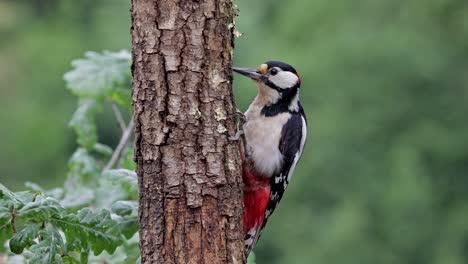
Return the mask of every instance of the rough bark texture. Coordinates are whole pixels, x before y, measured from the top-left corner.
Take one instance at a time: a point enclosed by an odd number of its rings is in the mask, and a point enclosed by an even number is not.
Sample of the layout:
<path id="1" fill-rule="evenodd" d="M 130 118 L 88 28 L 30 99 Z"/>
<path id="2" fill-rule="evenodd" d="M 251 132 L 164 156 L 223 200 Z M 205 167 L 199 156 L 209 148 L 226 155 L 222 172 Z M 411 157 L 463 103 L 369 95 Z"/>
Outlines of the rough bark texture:
<path id="1" fill-rule="evenodd" d="M 231 57 L 233 36 L 232 32 L 233 10 L 231 0 L 132 0 L 133 76 L 133 99 L 136 143 L 135 156 L 138 166 L 140 201 L 140 240 L 142 263 L 183 263 L 204 264 L 243 263 L 242 196 L 240 160 L 237 144 L 227 141 L 228 134 L 235 133 L 234 120 L 230 116 L 235 110 L 231 88 Z"/>

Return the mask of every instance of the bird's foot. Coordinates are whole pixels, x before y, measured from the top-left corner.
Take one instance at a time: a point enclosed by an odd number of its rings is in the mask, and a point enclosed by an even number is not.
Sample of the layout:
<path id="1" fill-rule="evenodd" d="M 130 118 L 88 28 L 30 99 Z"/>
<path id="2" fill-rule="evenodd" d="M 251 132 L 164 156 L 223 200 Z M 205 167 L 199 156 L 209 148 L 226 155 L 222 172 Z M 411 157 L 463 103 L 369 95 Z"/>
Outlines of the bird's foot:
<path id="1" fill-rule="evenodd" d="M 240 121 L 242 125 L 244 123 L 246 118 L 243 112 L 242 112 L 238 109 L 236 107 L 236 112 L 233 113 L 229 115 L 229 117 L 233 117 L 237 118 L 238 122 L 238 126 L 239 125 L 239 121 Z"/>
<path id="2" fill-rule="evenodd" d="M 227 138 L 231 141 L 238 141 L 244 133 L 244 131 L 242 130 L 238 130 L 234 136 Z"/>
<path id="3" fill-rule="evenodd" d="M 244 132 L 242 129 L 243 126 L 245 122 L 245 116 L 240 110 L 236 108 L 236 112 L 232 113 L 230 116 L 230 117 L 234 117 L 238 120 L 236 120 L 237 131 L 235 135 L 231 137 L 227 138 L 231 141 L 238 141 L 244 133 Z"/>

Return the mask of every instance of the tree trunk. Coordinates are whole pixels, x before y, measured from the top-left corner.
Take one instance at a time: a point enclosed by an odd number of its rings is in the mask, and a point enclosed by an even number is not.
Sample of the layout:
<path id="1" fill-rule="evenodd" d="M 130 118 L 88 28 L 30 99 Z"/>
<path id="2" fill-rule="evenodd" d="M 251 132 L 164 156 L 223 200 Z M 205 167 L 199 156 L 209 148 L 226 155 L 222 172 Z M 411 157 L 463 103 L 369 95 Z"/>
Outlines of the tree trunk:
<path id="1" fill-rule="evenodd" d="M 133 101 L 135 128 L 135 155 L 139 180 L 139 192 L 140 242 L 142 263 L 179 263 L 208 264 L 243 263 L 242 186 L 240 159 L 237 143 L 228 141 L 228 134 L 235 134 L 235 120 L 230 116 L 235 110 L 231 86 L 232 75 L 231 68 L 233 9 L 231 0 L 132 0 L 133 76 Z"/>

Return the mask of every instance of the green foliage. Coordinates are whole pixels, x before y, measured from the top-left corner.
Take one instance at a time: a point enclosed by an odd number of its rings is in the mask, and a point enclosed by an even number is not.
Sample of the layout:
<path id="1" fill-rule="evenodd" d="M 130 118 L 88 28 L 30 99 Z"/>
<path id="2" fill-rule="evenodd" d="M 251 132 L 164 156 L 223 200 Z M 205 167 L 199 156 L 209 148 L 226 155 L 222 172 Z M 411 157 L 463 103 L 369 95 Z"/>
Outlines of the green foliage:
<path id="1" fill-rule="evenodd" d="M 90 208 L 85 208 L 80 210 L 77 214 L 71 214 L 59 219 L 52 219 L 52 223 L 56 226 L 61 228 L 65 235 L 67 242 L 74 243 L 76 240 L 82 246 L 87 245 L 97 256 L 104 250 L 111 254 L 115 251 L 116 247 L 122 244 L 121 233 L 117 222 L 112 220 L 110 212 L 104 209 L 98 213 L 94 213 Z"/>
<path id="2" fill-rule="evenodd" d="M 11 252 L 15 253 L 16 254 L 20 254 L 23 252 L 24 248 L 29 247 L 35 244 L 37 244 L 33 241 L 38 237 L 38 233 L 40 230 L 40 223 L 31 223 L 27 224 L 18 232 L 10 239 L 9 243 Z"/>
<path id="3" fill-rule="evenodd" d="M 103 176 L 105 180 L 107 180 L 112 184 L 118 184 L 125 191 L 129 198 L 137 199 L 138 194 L 137 181 L 137 176 L 135 172 L 127 169 L 117 169 L 113 170 L 107 170 L 103 172 Z"/>
<path id="4" fill-rule="evenodd" d="M 15 259 L 16 263 L 24 262 L 31 263 L 135 263 L 139 254 L 137 239 L 138 226 L 136 173 L 125 168 L 135 168 L 134 162 L 128 158 L 132 148 L 127 148 L 121 153 L 115 153 L 112 148 L 99 142 L 97 130 L 96 116 L 106 104 L 120 104 L 126 106 L 130 106 L 130 97 L 125 95 L 124 89 L 129 94 L 129 72 L 130 58 L 128 52 L 123 51 L 116 53 L 106 51 L 102 54 L 91 52 L 86 53 L 86 59 L 77 60 L 72 63 L 74 69 L 65 75 L 67 86 L 78 98 L 78 108 L 73 115 L 70 124 L 77 136 L 78 147 L 69 160 L 67 178 L 63 187 L 47 190 L 35 183 L 28 182 L 26 186 L 30 191 L 13 192 L 0 183 L 0 252 L 11 254 L 21 254 L 21 258 Z M 120 157 L 117 165 L 106 165 L 113 153 Z"/>
<path id="5" fill-rule="evenodd" d="M 46 197 L 42 195 L 37 195 L 33 200 L 29 202 L 24 204 L 24 206 L 19 206 L 15 208 L 17 212 L 16 216 L 20 217 L 24 217 L 25 219 L 39 223 L 47 221 L 54 217 L 62 217 L 65 213 L 65 209 L 61 206 L 59 202 L 53 198 L 49 197 Z"/>
<path id="6" fill-rule="evenodd" d="M 39 193 L 25 192 L 14 193 L 0 184 L 0 221 L 2 234 L 6 232 L 7 234 L 2 236 L 0 242 L 2 246 L 8 238 L 11 253 L 20 254 L 26 249 L 28 254 L 23 255 L 32 263 L 45 259 L 50 263 L 58 263 L 65 262 L 64 258 L 79 264 L 85 253 L 86 257 L 91 251 L 95 255 L 101 254 L 104 250 L 111 254 L 115 252 L 116 248 L 126 243 L 124 238 L 129 239 L 138 231 L 137 206 L 135 201 L 116 201 L 112 207 L 112 209 L 116 215 L 112 216 L 110 211 L 103 209 L 95 211 L 88 208 L 84 208 L 75 213 L 68 212 L 55 198 L 47 197 Z M 13 233 L 13 237 L 7 237 Z M 78 255 L 80 259 L 75 259 Z M 11 232 L 8 230 L 16 230 Z"/>
<path id="7" fill-rule="evenodd" d="M 78 143 L 88 149 L 92 149 L 96 145 L 97 141 L 97 131 L 95 119 L 95 115 L 99 108 L 99 103 L 94 99 L 84 99 L 79 101 L 78 108 L 75 112 L 69 124 L 75 131 L 77 135 L 77 139 Z"/>
<path id="8" fill-rule="evenodd" d="M 129 109 L 131 105 L 130 98 L 130 72 L 131 56 L 127 51 L 123 50 L 119 52 L 114 52 L 104 51 L 102 54 L 94 52 L 87 52 L 84 59 L 78 59 L 71 62 L 74 69 L 66 73 L 64 76 L 67 86 L 73 93 L 79 97 L 78 107 L 73 116 L 70 122 L 70 126 L 73 127 L 78 137 L 78 143 L 89 150 L 95 149 L 102 150 L 97 145 L 97 132 L 95 116 L 103 107 L 103 100 L 107 99 L 111 101 L 124 106 Z"/>
<path id="9" fill-rule="evenodd" d="M 57 229 L 50 224 L 46 224 L 46 228 L 40 231 L 39 230 L 40 239 L 38 243 L 31 246 L 29 250 L 32 254 L 28 262 L 31 263 L 62 263 L 62 255 L 65 255 L 69 252 L 64 252 L 65 247 L 63 239 L 61 235 Z"/>
<path id="10" fill-rule="evenodd" d="M 138 203 L 135 201 L 118 201 L 114 203 L 112 207 L 112 212 L 116 213 L 117 215 L 124 216 L 129 215 L 133 212 L 136 212 L 138 207 Z"/>
<path id="11" fill-rule="evenodd" d="M 75 214 L 67 211 L 58 201 L 53 198 L 27 192 L 13 193 L 1 185 L 1 202 L 5 205 L 9 204 L 13 206 L 2 206 L 2 224 L 7 218 L 14 235 L 9 240 L 10 249 L 12 253 L 21 254 L 24 249 L 28 249 L 40 259 L 48 259 L 52 263 L 58 263 L 64 255 L 72 257 L 74 251 L 78 250 L 79 256 L 83 253 L 89 254 L 90 250 L 97 256 L 104 250 L 112 254 L 118 246 L 122 245 L 123 241 L 120 222 L 112 219 L 110 211 L 103 209 L 95 212 L 87 208 L 82 209 Z M 5 244 L 7 237 L 3 237 L 0 244 Z M 128 230 L 125 234 L 129 237 Z M 32 257 L 32 263 L 36 257 Z M 135 218 L 133 224 L 137 223 Z M 64 234 L 63 238 L 60 232 Z"/>
<path id="12" fill-rule="evenodd" d="M 130 72 L 131 56 L 129 52 L 123 49 L 122 51 L 114 53 L 115 52 L 104 51 L 102 54 L 94 52 L 89 52 L 85 53 L 85 59 L 77 59 L 72 62 L 73 70 L 65 74 L 64 77 L 67 83 L 67 87 L 76 95 L 81 98 L 100 98 L 108 96 L 115 98 L 117 97 L 116 101 L 120 103 L 121 100 L 125 100 L 124 97 L 117 96 L 112 93 L 123 88 L 121 86 L 128 88 L 130 77 Z M 118 91 L 116 94 L 120 94 Z"/>

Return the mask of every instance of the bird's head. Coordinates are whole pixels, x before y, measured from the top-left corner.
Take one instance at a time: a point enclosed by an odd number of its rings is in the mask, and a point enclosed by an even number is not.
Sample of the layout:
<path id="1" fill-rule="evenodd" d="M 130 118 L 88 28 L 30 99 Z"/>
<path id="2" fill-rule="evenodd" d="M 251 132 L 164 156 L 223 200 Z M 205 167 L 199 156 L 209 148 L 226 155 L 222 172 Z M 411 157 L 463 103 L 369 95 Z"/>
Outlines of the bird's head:
<path id="1" fill-rule="evenodd" d="M 266 104 L 274 104 L 282 101 L 289 104 L 292 100 L 297 100 L 298 92 L 301 84 L 301 80 L 296 70 L 290 65 L 286 63 L 277 61 L 268 61 L 256 68 L 243 68 L 233 67 L 234 71 L 250 78 L 256 82 L 259 91 L 259 95 Z"/>

